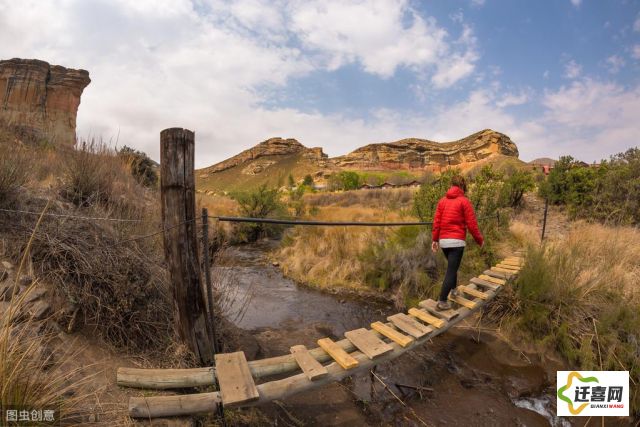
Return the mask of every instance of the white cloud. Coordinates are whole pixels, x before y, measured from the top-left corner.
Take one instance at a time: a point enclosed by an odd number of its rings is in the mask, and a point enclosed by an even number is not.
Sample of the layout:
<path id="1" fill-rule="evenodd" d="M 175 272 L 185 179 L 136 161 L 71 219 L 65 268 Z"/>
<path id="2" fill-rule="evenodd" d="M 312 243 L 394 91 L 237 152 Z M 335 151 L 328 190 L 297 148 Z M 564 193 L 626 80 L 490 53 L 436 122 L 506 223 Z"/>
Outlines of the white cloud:
<path id="1" fill-rule="evenodd" d="M 366 72 L 384 78 L 391 76 L 400 67 L 410 68 L 433 87 L 446 87 L 472 74 L 477 56 L 473 32 L 466 26 L 457 41 L 431 17 L 421 15 L 406 1 L 378 0 L 363 1 L 243 0 L 238 1 L 214 0 L 192 2 L 187 0 L 88 2 L 81 0 L 40 1 L 26 0 L 20 2 L 0 2 L 0 58 L 31 57 L 70 67 L 89 69 L 92 80 L 83 95 L 78 117 L 78 136 L 101 135 L 107 139 L 119 137 L 119 143 L 136 147 L 158 158 L 158 134 L 161 129 L 173 126 L 189 127 L 197 132 L 197 166 L 212 164 L 273 135 L 297 137 L 305 144 L 322 146 L 334 154 L 341 154 L 362 144 L 397 137 L 391 124 L 374 125 L 339 115 L 300 112 L 292 108 L 268 108 L 263 106 L 273 87 L 284 88 L 292 79 L 315 71 L 332 70 L 354 63 Z M 442 63 L 450 64 L 453 70 L 446 74 L 437 66 Z"/>
<path id="2" fill-rule="evenodd" d="M 640 85 L 628 88 L 612 82 L 606 82 L 587 78 L 575 81 L 568 86 L 564 86 L 555 91 L 548 91 L 544 97 L 543 104 L 547 109 L 543 120 L 554 140 L 562 143 L 562 151 L 557 148 L 550 148 L 558 154 L 564 152 L 589 161 L 598 160 L 605 154 L 613 154 L 638 145 L 638 135 L 640 135 L 640 121 L 636 120 L 640 112 Z"/>
<path id="3" fill-rule="evenodd" d="M 70 67 L 89 69 L 92 81 L 83 95 L 78 118 L 79 136 L 100 135 L 108 139 L 119 135 L 119 142 L 143 150 L 158 159 L 159 132 L 166 127 L 181 126 L 196 130 L 196 160 L 198 168 L 215 163 L 271 136 L 294 137 L 309 146 L 323 146 L 330 155 L 340 155 L 367 143 L 395 140 L 410 136 L 441 140 L 457 139 L 487 127 L 506 133 L 518 144 L 523 159 L 561 154 L 610 153 L 638 143 L 628 135 L 637 135 L 638 87 L 628 93 L 618 86 L 579 79 L 581 67 L 572 60 L 574 71 L 570 86 L 546 93 L 544 108 L 549 112 L 536 120 L 519 120 L 505 108 L 532 100 L 531 92 L 523 90 L 499 96 L 499 86 L 490 84 L 432 112 L 401 112 L 379 109 L 368 121 L 343 114 L 330 114 L 264 106 L 270 94 L 286 88 L 294 78 L 351 64 L 382 78 L 392 75 L 400 66 L 414 71 L 424 85 L 423 95 L 436 88 L 447 88 L 473 75 L 479 57 L 477 41 L 471 27 L 462 23 L 462 33 L 457 39 L 432 19 L 418 14 L 408 2 L 362 1 L 243 0 L 236 2 L 213 0 L 191 2 L 187 0 L 88 2 L 81 0 L 40 1 L 26 0 L 19 2 L 0 2 L 0 57 L 34 57 Z M 592 141 L 584 132 L 585 128 L 598 137 Z M 601 111 L 593 96 L 603 102 Z"/>
<path id="4" fill-rule="evenodd" d="M 615 74 L 619 72 L 622 67 L 626 64 L 625 60 L 621 57 L 617 55 L 612 55 L 607 58 L 605 62 L 609 72 L 613 74 Z"/>
<path id="5" fill-rule="evenodd" d="M 582 0 L 570 0 L 572 5 L 576 7 L 580 7 L 580 6 L 582 2 Z"/>
<path id="6" fill-rule="evenodd" d="M 569 79 L 574 79 L 580 76 L 580 75 L 582 71 L 582 66 L 578 64 L 575 60 L 572 59 L 565 64 L 565 77 Z"/>
<path id="7" fill-rule="evenodd" d="M 457 43 L 465 48 L 464 52 L 451 54 L 438 62 L 435 73 L 432 78 L 432 82 L 436 88 L 447 88 L 453 85 L 460 80 L 469 76 L 475 70 L 475 63 L 479 58 L 479 54 L 477 50 L 477 40 L 469 26 L 464 25 L 462 33 Z"/>
<path id="8" fill-rule="evenodd" d="M 636 32 L 640 32 L 640 13 L 639 13 L 636 18 L 633 25 L 633 30 Z"/>
<path id="9" fill-rule="evenodd" d="M 523 90 L 517 93 L 508 93 L 502 96 L 500 100 L 496 102 L 496 105 L 501 108 L 511 106 L 521 105 L 529 101 L 530 99 L 531 90 Z"/>
<path id="10" fill-rule="evenodd" d="M 472 5 L 475 6 L 483 6 L 485 4 L 486 0 L 471 0 Z"/>
<path id="11" fill-rule="evenodd" d="M 424 18 L 410 8 L 406 1 L 374 0 L 366 2 L 329 0 L 330 1 L 306 1 L 294 2 L 289 8 L 291 22 L 289 27 L 299 38 L 304 46 L 317 54 L 315 58 L 319 65 L 329 70 L 335 70 L 346 64 L 359 62 L 365 71 L 386 78 L 392 76 L 397 68 L 402 66 L 417 69 L 437 64 L 451 56 L 459 55 L 447 42 L 448 33 L 431 18 Z"/>
<path id="12" fill-rule="evenodd" d="M 634 59 L 640 59 L 640 44 L 639 44 L 632 46 L 632 52 L 631 54 Z"/>

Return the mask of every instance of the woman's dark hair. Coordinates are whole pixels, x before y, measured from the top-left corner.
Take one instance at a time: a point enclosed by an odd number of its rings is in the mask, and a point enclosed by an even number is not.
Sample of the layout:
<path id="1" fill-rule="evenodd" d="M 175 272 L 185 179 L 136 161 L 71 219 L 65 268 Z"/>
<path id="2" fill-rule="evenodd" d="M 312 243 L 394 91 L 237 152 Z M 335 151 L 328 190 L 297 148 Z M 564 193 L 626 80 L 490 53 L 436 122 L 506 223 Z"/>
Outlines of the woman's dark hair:
<path id="1" fill-rule="evenodd" d="M 465 192 L 467 191 L 467 186 L 465 178 L 460 175 L 454 175 L 451 180 L 451 184 L 452 186 L 456 186 L 460 188 Z"/>

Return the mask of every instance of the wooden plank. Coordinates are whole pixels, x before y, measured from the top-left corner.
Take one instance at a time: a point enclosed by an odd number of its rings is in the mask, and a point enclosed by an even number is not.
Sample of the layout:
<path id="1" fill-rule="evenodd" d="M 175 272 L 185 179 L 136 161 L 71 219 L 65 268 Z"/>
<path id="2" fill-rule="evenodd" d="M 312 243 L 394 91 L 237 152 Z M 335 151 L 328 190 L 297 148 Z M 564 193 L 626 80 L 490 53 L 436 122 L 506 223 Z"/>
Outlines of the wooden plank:
<path id="1" fill-rule="evenodd" d="M 437 309 L 437 302 L 431 299 L 428 299 L 423 301 L 419 302 L 419 306 L 426 310 L 430 313 L 435 316 L 449 321 L 456 318 L 460 313 L 452 309 L 450 310 L 445 310 L 441 311 Z"/>
<path id="2" fill-rule="evenodd" d="M 511 277 L 511 275 L 501 272 L 499 272 L 491 270 L 486 270 L 482 273 L 486 276 L 487 276 L 500 279 L 505 281 Z"/>
<path id="3" fill-rule="evenodd" d="M 501 287 L 501 285 L 494 283 L 490 281 L 484 280 L 480 278 L 473 278 L 469 281 L 473 284 L 496 291 L 497 290 Z"/>
<path id="4" fill-rule="evenodd" d="M 518 259 L 506 258 L 502 260 L 502 263 L 513 265 L 520 266 L 524 264 L 524 260 L 520 259 Z"/>
<path id="5" fill-rule="evenodd" d="M 505 269 L 498 267 L 491 267 L 491 271 L 504 273 L 508 275 L 511 275 L 516 274 L 513 271 Z"/>
<path id="6" fill-rule="evenodd" d="M 483 299 L 481 300 L 486 300 L 490 297 L 487 294 L 480 291 L 476 289 L 462 285 L 459 285 L 457 288 L 461 290 L 463 292 L 473 297 Z"/>
<path id="7" fill-rule="evenodd" d="M 518 266 L 516 266 L 500 263 L 495 266 L 498 268 L 509 270 L 514 272 L 515 273 L 519 272 L 521 268 Z"/>
<path id="8" fill-rule="evenodd" d="M 290 348 L 290 351 L 293 355 L 296 361 L 309 380 L 313 381 L 326 376 L 328 374 L 328 370 L 315 359 L 308 351 L 304 345 L 295 345 Z"/>
<path id="9" fill-rule="evenodd" d="M 371 323 L 371 328 L 381 334 L 390 339 L 402 347 L 408 347 L 415 340 L 411 337 L 403 334 L 394 329 L 390 326 L 378 321 L 378 322 Z"/>
<path id="10" fill-rule="evenodd" d="M 472 309 L 476 307 L 477 303 L 473 301 L 471 301 L 463 297 L 457 296 L 452 296 L 450 293 L 449 298 L 449 300 L 467 308 Z"/>
<path id="11" fill-rule="evenodd" d="M 414 319 L 414 318 L 403 313 L 397 313 L 387 318 L 394 326 L 408 334 L 416 338 L 420 338 L 434 330 L 432 327 L 423 324 Z"/>
<path id="12" fill-rule="evenodd" d="M 222 399 L 224 405 L 239 404 L 259 399 L 259 395 L 252 376 L 244 352 L 239 352 L 219 354 L 215 355 L 216 371 Z"/>
<path id="13" fill-rule="evenodd" d="M 523 267 L 519 265 L 507 264 L 503 263 L 505 262 L 500 262 L 496 264 L 496 267 L 504 268 L 512 270 L 516 270 L 521 271 L 519 270 Z"/>
<path id="14" fill-rule="evenodd" d="M 440 319 L 422 310 L 415 308 L 410 308 L 408 311 L 409 315 L 415 317 L 424 322 L 434 326 L 438 328 L 442 328 L 447 322 L 442 319 Z"/>
<path id="15" fill-rule="evenodd" d="M 364 328 L 354 330 L 345 332 L 345 337 L 354 344 L 356 348 L 366 355 L 369 359 L 373 359 L 393 350 L 393 347 L 392 347 L 381 340 L 371 331 Z"/>
<path id="16" fill-rule="evenodd" d="M 322 338 L 317 341 L 318 345 L 334 359 L 342 368 L 346 370 L 354 368 L 358 366 L 358 361 L 351 356 L 338 345 L 333 341 L 329 338 Z"/>

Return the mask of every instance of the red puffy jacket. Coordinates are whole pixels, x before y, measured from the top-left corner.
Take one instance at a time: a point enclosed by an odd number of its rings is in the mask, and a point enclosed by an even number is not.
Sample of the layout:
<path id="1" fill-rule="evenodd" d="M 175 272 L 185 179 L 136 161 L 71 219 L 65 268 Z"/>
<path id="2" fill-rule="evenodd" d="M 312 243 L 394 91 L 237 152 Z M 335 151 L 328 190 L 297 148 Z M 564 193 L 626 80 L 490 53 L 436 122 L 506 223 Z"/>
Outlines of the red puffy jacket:
<path id="1" fill-rule="evenodd" d="M 483 244 L 483 237 L 478 227 L 477 220 L 472 206 L 470 202 L 464 195 L 464 191 L 460 188 L 456 186 L 452 186 L 447 192 L 445 197 L 439 201 L 436 210 L 432 232 L 433 241 L 436 242 L 442 239 L 456 239 L 465 240 L 467 228 L 479 246 Z"/>

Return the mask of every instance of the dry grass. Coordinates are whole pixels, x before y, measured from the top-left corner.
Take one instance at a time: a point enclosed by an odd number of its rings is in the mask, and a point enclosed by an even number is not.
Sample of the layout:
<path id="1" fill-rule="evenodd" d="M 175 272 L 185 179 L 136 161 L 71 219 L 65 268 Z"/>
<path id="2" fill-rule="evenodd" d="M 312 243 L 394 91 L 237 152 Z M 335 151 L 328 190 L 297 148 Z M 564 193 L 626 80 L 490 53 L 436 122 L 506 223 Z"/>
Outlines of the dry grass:
<path id="1" fill-rule="evenodd" d="M 391 232 L 389 228 L 371 227 L 297 227 L 289 231 L 284 240 L 283 248 L 274 256 L 280 263 L 285 274 L 296 280 L 322 288 L 350 288 L 363 289 L 367 287 L 365 283 L 363 261 L 358 257 L 375 241 L 384 240 Z M 399 221 L 402 217 L 396 212 L 387 212 L 374 208 L 333 206 L 320 209 L 314 219 L 330 221 Z"/>
<path id="2" fill-rule="evenodd" d="M 512 292 L 502 293 L 490 308 L 492 317 L 499 319 L 502 325 L 528 339 L 533 338 L 563 355 L 573 369 L 594 370 L 629 370 L 632 378 L 640 378 L 640 230 L 630 227 L 615 227 L 579 222 L 571 224 L 564 236 L 550 240 L 543 248 L 538 246 L 539 237 L 528 224 L 517 223 L 512 226 L 512 231 L 521 242 L 530 244 L 527 259 Z M 640 389 L 632 387 L 632 405 L 636 414 L 640 414 Z"/>
<path id="3" fill-rule="evenodd" d="M 20 295 L 13 298 L 0 319 L 0 412 L 5 416 L 5 408 L 24 410 L 54 410 L 54 416 L 57 421 L 63 421 L 66 425 L 79 424 L 82 419 L 84 396 L 74 394 L 75 389 L 87 382 L 91 378 L 86 376 L 79 380 L 76 376 L 77 370 L 63 370 L 62 366 L 73 359 L 74 355 L 67 350 L 56 348 L 52 343 L 53 334 L 47 332 L 45 321 L 38 321 L 25 315 L 25 300 L 37 283 L 33 282 Z M 18 285 L 18 279 L 25 266 L 28 254 L 35 235 L 35 230 L 26 247 L 14 284 L 14 290 Z"/>
<path id="4" fill-rule="evenodd" d="M 100 217 L 121 218 L 141 222 L 125 222 L 46 217 L 34 234 L 30 256 L 33 273 L 53 286 L 53 293 L 62 310 L 62 324 L 75 319 L 77 327 L 88 326 L 109 342 L 133 350 L 166 348 L 173 335 L 171 298 L 166 272 L 160 263 L 162 259 L 161 235 L 134 241 L 130 238 L 152 234 L 160 229 L 157 193 L 141 186 L 130 173 L 129 165 L 102 143 L 85 144 L 77 150 L 63 149 L 45 149 L 28 147 L 30 183 L 26 188 L 22 188 L 12 207 L 18 210 L 39 212 L 51 201 L 48 213 L 86 217 Z M 15 258 L 23 252 L 37 216 L 3 212 L 0 216 L 0 228 L 7 252 Z M 12 146 L 5 146 L 3 150 L 10 150 Z"/>
<path id="5" fill-rule="evenodd" d="M 377 208 L 384 209 L 398 210 L 404 208 L 410 208 L 413 201 L 413 197 L 417 190 L 408 188 L 401 188 L 399 189 L 382 189 L 356 190 L 340 192 L 327 192 L 306 194 L 304 198 L 305 202 L 312 206 L 322 207 L 331 206 L 348 207 L 358 205 L 365 207 L 368 206 L 376 206 Z"/>

